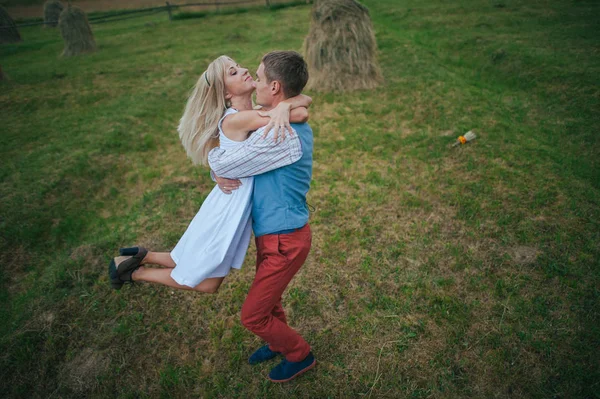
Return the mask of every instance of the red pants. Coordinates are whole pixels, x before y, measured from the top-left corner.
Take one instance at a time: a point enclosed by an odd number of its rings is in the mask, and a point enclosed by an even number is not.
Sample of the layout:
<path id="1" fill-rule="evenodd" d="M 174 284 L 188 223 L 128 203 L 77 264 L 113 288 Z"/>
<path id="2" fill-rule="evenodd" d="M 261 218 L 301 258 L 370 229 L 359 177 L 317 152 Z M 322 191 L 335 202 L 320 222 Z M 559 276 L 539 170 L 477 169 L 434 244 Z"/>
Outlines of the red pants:
<path id="1" fill-rule="evenodd" d="M 310 346 L 298 333 L 287 325 L 286 318 L 281 303 L 281 297 L 291 280 L 303 264 L 307 257 L 310 250 L 312 235 L 308 224 L 292 233 L 277 235 L 265 235 L 256 238 L 257 254 L 256 274 L 248 295 L 242 307 L 241 317 L 242 323 L 245 327 L 268 343 L 271 350 L 282 353 L 288 361 L 297 362 L 303 360 L 310 353 Z"/>

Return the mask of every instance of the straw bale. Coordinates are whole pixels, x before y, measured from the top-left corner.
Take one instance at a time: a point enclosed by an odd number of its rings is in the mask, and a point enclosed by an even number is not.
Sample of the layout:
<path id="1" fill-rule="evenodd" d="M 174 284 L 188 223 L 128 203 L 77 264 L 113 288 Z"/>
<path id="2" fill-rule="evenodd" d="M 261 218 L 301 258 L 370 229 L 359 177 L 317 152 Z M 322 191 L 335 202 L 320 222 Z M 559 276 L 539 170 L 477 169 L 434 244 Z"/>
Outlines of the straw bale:
<path id="1" fill-rule="evenodd" d="M 45 27 L 56 27 L 58 24 L 59 17 L 64 8 L 63 4 L 58 0 L 49 0 L 44 3 L 44 22 L 46 23 Z"/>
<path id="2" fill-rule="evenodd" d="M 4 7 L 0 6 L 0 44 L 7 43 L 14 43 L 22 41 L 20 34 L 14 21 L 7 12 Z"/>
<path id="3" fill-rule="evenodd" d="M 83 10 L 69 4 L 60 15 L 59 22 L 59 26 L 65 45 L 63 53 L 64 56 L 70 56 L 96 51 L 96 45 L 92 31 L 86 15 Z"/>
<path id="4" fill-rule="evenodd" d="M 354 0 L 316 0 L 312 10 L 312 18 L 309 33 L 304 42 L 303 50 L 309 69 L 310 78 L 307 87 L 314 90 L 339 92 L 363 89 L 372 89 L 382 81 L 381 72 L 376 59 L 377 51 L 377 45 L 368 9 L 360 3 Z"/>

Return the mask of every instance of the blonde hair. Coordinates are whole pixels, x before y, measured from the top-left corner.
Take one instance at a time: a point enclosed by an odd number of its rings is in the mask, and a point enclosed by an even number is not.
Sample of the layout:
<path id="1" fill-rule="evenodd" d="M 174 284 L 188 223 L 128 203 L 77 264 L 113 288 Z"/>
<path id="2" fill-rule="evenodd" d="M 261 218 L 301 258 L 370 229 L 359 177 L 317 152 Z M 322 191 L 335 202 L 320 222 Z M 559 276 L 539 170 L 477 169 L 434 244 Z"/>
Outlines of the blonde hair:
<path id="1" fill-rule="evenodd" d="M 226 63 L 232 59 L 226 56 L 220 56 L 211 63 L 199 78 L 187 102 L 184 113 L 180 120 L 178 128 L 179 136 L 188 156 L 194 164 L 208 165 L 208 152 L 218 146 L 218 123 L 227 107 L 224 78 Z"/>

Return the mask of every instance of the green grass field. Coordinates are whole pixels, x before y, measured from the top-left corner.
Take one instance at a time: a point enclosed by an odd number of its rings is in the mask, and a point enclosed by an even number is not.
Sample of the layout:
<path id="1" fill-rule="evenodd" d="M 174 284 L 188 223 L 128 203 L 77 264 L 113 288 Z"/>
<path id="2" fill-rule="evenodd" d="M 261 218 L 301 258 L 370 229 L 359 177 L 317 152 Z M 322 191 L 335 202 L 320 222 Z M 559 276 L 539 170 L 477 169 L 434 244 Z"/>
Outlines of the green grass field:
<path id="1" fill-rule="evenodd" d="M 600 6 L 596 1 L 436 0 L 368 0 L 377 36 L 385 84 L 375 91 L 346 94 L 307 93 L 315 99 L 310 121 L 315 133 L 314 178 L 309 198 L 314 239 L 310 257 L 283 297 L 290 321 L 313 346 L 318 368 L 288 384 L 274 386 L 265 376 L 276 362 L 250 367 L 245 359 L 262 343 L 240 325 L 239 312 L 254 274 L 254 243 L 242 270 L 231 274 L 216 295 L 202 295 L 143 284 L 111 292 L 105 269 L 120 245 L 142 244 L 158 251 L 172 248 L 213 186 L 206 169 L 191 166 L 175 132 L 190 88 L 209 62 L 222 53 L 255 70 L 263 53 L 276 49 L 300 49 L 309 27 L 309 6 L 169 22 L 164 14 L 93 26 L 99 52 L 85 56 L 61 59 L 62 41 L 58 31 L 39 27 L 22 28 L 23 43 L 0 46 L 0 64 L 9 81 L 0 82 L 2 141 L 0 148 L 0 303 L 0 396 L 13 398 L 116 397 L 328 398 L 378 397 L 397 398 L 600 398 L 600 135 Z M 477 129 L 478 140 L 462 147 L 449 148 L 455 137 L 471 129 Z"/>

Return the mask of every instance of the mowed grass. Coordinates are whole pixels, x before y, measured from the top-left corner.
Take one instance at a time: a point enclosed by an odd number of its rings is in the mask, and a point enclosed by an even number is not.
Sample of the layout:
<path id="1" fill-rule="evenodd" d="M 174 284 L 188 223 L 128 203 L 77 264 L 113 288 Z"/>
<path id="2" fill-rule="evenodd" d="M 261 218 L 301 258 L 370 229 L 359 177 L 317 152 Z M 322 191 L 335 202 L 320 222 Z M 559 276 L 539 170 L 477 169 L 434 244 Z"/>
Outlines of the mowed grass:
<path id="1" fill-rule="evenodd" d="M 204 295 L 141 284 L 116 292 L 109 289 L 106 267 L 119 246 L 137 244 L 164 251 L 173 247 L 213 185 L 206 169 L 192 167 L 179 142 L 176 127 L 190 89 L 210 60 L 223 53 L 254 69 L 263 53 L 275 49 L 300 49 L 309 27 L 309 6 L 170 22 L 163 15 L 93 26 L 100 51 L 83 57 L 61 58 L 62 42 L 58 31 L 34 27 L 22 30 L 23 43 L 0 46 L 0 65 L 11 80 L 0 83 L 0 110 L 2 122 L 1 168 L 0 389 L 3 397 L 412 397 L 600 398 L 600 283 L 599 46 L 598 3 L 591 1 L 404 1 L 367 1 L 376 29 L 385 84 L 375 91 L 346 94 L 309 93 L 314 99 L 310 122 L 315 132 L 314 177 L 309 199 L 314 237 L 312 254 L 283 297 L 290 322 L 312 345 L 319 366 L 294 382 L 276 386 L 265 379 L 274 362 L 252 367 L 245 360 L 262 342 L 242 327 L 238 315 L 254 274 L 254 244 L 241 271 L 230 274 L 217 295 Z M 449 148 L 455 137 L 474 128 L 479 138 L 464 147 Z"/>

